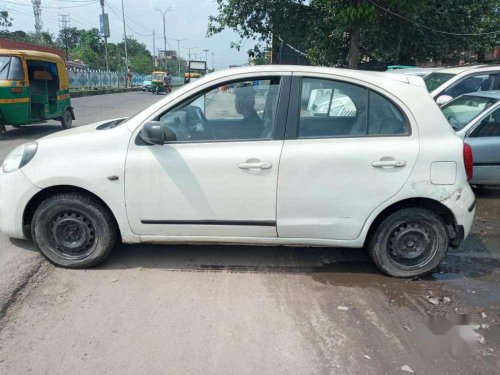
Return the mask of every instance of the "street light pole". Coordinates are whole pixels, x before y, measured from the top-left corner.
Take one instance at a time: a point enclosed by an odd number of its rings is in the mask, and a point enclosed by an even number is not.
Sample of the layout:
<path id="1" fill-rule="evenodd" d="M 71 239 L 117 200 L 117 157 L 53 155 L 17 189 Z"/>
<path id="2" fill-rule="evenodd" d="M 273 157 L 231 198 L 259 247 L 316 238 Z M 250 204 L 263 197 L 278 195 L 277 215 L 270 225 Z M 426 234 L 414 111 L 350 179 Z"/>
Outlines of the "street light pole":
<path id="1" fill-rule="evenodd" d="M 109 72 L 109 62 L 108 51 L 107 40 L 106 31 L 105 33 L 104 38 L 105 56 L 106 72 Z M 100 0 L 100 4 L 102 9 L 102 13 L 103 21 L 104 23 L 104 0 Z M 105 31 L 107 30 L 103 30 Z"/>
<path id="2" fill-rule="evenodd" d="M 180 48 L 180 42 L 182 41 L 189 40 L 186 38 L 182 39 L 168 38 L 169 39 L 176 41 L 177 41 L 178 46 L 177 53 L 178 54 L 177 58 L 178 62 L 178 74 L 180 77 L 181 66 L 180 57 L 181 53 Z"/>
<path id="3" fill-rule="evenodd" d="M 170 11 L 171 11 L 171 7 L 166 8 L 168 9 L 162 10 L 158 8 L 155 8 L 155 11 L 157 11 L 161 13 L 162 14 L 163 22 L 163 27 L 164 45 L 164 52 L 165 64 L 165 68 L 167 68 L 166 49 L 167 44 L 166 31 L 166 25 L 165 21 L 166 13 Z"/>
<path id="4" fill-rule="evenodd" d="M 203 50 L 205 53 L 205 74 L 207 74 L 208 70 L 208 55 L 209 49 L 205 49 Z"/>
<path id="5" fill-rule="evenodd" d="M 215 71 L 214 62 L 214 52 L 211 53 L 212 59 L 212 71 Z"/>
<path id="6" fill-rule="evenodd" d="M 127 74 L 128 74 L 128 65 L 129 67 L 128 61 L 127 42 L 125 18 L 124 5 L 124 4 L 123 0 L 121 0 L 122 6 L 122 16 L 124 35 L 124 40 L 125 58 L 125 62 Z"/>

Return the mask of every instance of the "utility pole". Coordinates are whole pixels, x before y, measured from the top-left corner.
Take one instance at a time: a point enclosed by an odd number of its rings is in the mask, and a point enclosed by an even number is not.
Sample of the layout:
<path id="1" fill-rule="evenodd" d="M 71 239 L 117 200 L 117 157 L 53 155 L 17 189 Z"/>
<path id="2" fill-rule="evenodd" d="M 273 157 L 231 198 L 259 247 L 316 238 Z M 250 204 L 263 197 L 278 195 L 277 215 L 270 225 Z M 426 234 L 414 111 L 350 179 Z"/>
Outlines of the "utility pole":
<path id="1" fill-rule="evenodd" d="M 205 53 L 205 74 L 209 73 L 208 72 L 208 55 L 209 49 L 205 49 L 203 50 Z"/>
<path id="2" fill-rule="evenodd" d="M 180 49 L 180 42 L 183 41 L 187 40 L 187 38 L 182 39 L 168 38 L 175 41 L 177 41 L 177 51 L 178 57 L 177 55 L 178 65 L 178 74 L 180 77 L 181 73 L 181 66 L 180 57 L 181 53 Z"/>
<path id="3" fill-rule="evenodd" d="M 128 73 L 128 65 L 129 67 L 128 61 L 127 42 L 125 18 L 125 14 L 123 0 L 121 0 L 122 6 L 122 16 L 124 35 L 124 40 L 125 58 L 125 63 L 126 67 L 125 68 Z"/>
<path id="4" fill-rule="evenodd" d="M 68 14 L 63 14 L 59 13 L 58 15 L 60 24 L 60 28 L 63 32 L 64 37 L 65 55 L 65 60 L 68 61 L 68 30 L 70 22 L 70 15 Z"/>
<path id="5" fill-rule="evenodd" d="M 156 64 L 156 55 L 155 38 L 155 31 L 153 28 L 153 63 L 154 67 L 158 66 Z"/>
<path id="6" fill-rule="evenodd" d="M 106 72 L 109 72 L 109 58 L 108 54 L 107 37 L 105 29 L 104 32 L 104 38 L 105 56 Z M 102 14 L 103 22 L 105 22 L 104 19 L 105 15 L 104 8 L 104 0 L 100 0 L 100 4 L 102 9 Z M 104 24 L 103 29 L 107 28 L 106 27 Z"/>
<path id="7" fill-rule="evenodd" d="M 164 45 L 164 52 L 165 64 L 165 68 L 167 68 L 167 62 L 166 53 L 167 49 L 166 48 L 167 44 L 166 39 L 167 41 L 166 34 L 165 18 L 167 12 L 171 11 L 171 7 L 166 8 L 168 9 L 162 10 L 158 8 L 155 8 L 155 11 L 157 11 L 161 13 L 162 14 L 163 22 L 163 27 Z"/>
<path id="8" fill-rule="evenodd" d="M 211 53 L 212 61 L 212 71 L 215 71 L 214 60 L 214 52 Z"/>
<path id="9" fill-rule="evenodd" d="M 33 10 L 35 18 L 35 31 L 38 39 L 40 39 L 40 34 L 42 30 L 43 24 L 42 20 L 41 19 L 41 0 L 32 0 Z"/>
<path id="10" fill-rule="evenodd" d="M 193 49 L 193 50 L 197 48 L 198 47 L 182 47 L 188 50 L 188 58 L 189 60 L 188 61 L 192 60 L 191 59 L 191 49 Z"/>

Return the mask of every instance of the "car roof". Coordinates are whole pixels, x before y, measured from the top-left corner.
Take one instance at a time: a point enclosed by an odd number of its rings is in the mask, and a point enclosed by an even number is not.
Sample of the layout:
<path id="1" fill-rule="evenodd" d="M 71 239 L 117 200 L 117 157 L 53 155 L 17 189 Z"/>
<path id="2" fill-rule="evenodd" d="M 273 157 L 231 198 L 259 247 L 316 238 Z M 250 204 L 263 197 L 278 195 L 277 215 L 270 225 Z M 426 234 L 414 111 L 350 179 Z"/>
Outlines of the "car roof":
<path id="1" fill-rule="evenodd" d="M 484 64 L 480 65 L 469 65 L 452 67 L 439 69 L 437 72 L 439 73 L 460 74 L 462 73 L 476 70 L 481 71 L 485 71 L 491 69 L 496 70 L 500 70 L 500 65 L 496 64 Z"/>
<path id="2" fill-rule="evenodd" d="M 468 96 L 475 96 L 480 97 L 491 98 L 495 99 L 500 100 L 500 90 L 493 90 L 491 91 L 483 91 L 465 94 L 463 95 Z"/>
<path id="3" fill-rule="evenodd" d="M 212 79 L 223 78 L 227 76 L 229 72 L 236 74 L 242 74 L 249 73 L 251 74 L 281 72 L 287 72 L 304 74 L 311 73 L 319 73 L 342 76 L 361 80 L 384 79 L 426 87 L 423 81 L 420 77 L 397 74 L 389 72 L 385 72 L 362 70 L 345 69 L 341 68 L 324 67 L 300 65 L 258 65 L 256 66 L 251 66 L 231 68 L 210 73 L 204 76 Z"/>

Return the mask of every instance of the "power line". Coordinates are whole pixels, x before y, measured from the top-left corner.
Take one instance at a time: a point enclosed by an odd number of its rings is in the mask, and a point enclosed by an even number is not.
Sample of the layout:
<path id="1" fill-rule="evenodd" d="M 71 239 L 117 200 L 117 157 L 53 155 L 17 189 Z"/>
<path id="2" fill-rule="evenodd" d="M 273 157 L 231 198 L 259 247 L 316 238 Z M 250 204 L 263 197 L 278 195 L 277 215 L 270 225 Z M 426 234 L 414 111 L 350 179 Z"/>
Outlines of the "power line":
<path id="1" fill-rule="evenodd" d="M 392 15 L 411 23 L 416 26 L 438 33 L 449 35 L 458 36 L 476 36 L 491 35 L 500 34 L 500 30 L 490 32 L 478 33 L 459 33 L 449 32 L 432 28 L 421 24 L 414 21 L 384 7 L 371 0 L 367 0 L 376 7 Z"/>

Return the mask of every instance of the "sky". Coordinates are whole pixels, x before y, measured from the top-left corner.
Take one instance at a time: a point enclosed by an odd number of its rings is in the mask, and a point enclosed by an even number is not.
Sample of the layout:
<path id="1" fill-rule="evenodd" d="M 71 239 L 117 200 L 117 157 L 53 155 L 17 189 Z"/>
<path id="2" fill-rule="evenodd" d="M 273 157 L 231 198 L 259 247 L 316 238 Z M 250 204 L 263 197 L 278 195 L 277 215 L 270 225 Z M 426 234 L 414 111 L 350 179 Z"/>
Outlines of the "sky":
<path id="1" fill-rule="evenodd" d="M 167 49 L 177 50 L 178 44 L 174 39 L 187 39 L 180 42 L 181 50 L 181 56 L 187 57 L 188 53 L 187 47 L 191 47 L 191 58 L 202 60 L 206 59 L 204 49 L 209 49 L 208 56 L 208 67 L 212 69 L 212 52 L 214 64 L 216 69 L 226 68 L 230 65 L 239 65 L 247 62 L 247 55 L 245 51 L 251 48 L 251 42 L 244 42 L 243 47 L 240 52 L 230 47 L 230 43 L 239 41 L 238 36 L 233 32 L 228 30 L 207 39 L 206 34 L 209 15 L 217 15 L 217 4 L 215 0 L 124 0 L 126 31 L 128 37 L 132 36 L 146 45 L 149 50 L 153 51 L 153 28 L 155 32 L 156 49 L 163 49 L 164 42 L 163 35 L 163 23 L 161 14 L 153 9 L 171 9 L 166 15 L 166 37 L 171 39 L 167 39 Z M 43 29 L 57 35 L 59 29 L 58 14 L 70 14 L 70 27 L 85 28 L 99 27 L 99 15 L 101 11 L 99 0 L 41 0 Z M 13 25 L 9 30 L 34 31 L 34 18 L 31 0 L 0 0 L 0 8 L 8 10 L 13 19 Z M 116 42 L 123 40 L 123 25 L 121 19 L 121 0 L 105 0 L 105 11 L 109 17 L 111 37 L 107 41 Z"/>

